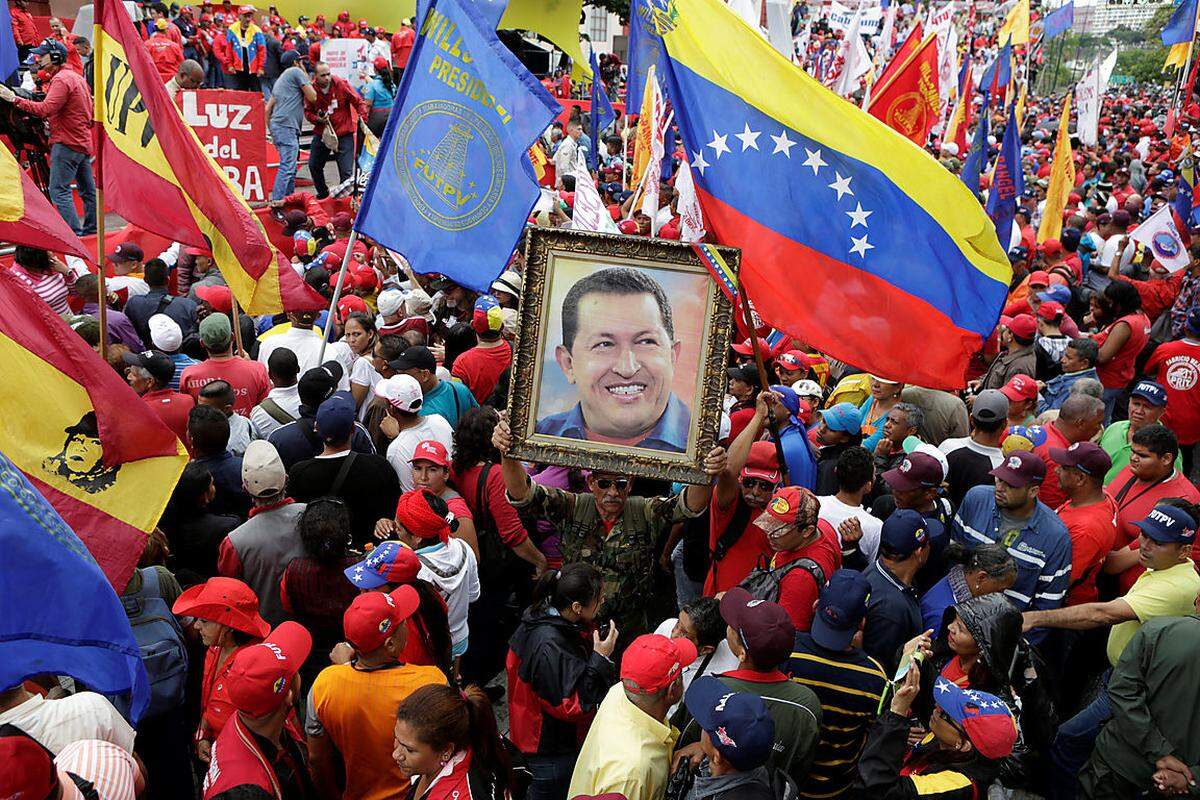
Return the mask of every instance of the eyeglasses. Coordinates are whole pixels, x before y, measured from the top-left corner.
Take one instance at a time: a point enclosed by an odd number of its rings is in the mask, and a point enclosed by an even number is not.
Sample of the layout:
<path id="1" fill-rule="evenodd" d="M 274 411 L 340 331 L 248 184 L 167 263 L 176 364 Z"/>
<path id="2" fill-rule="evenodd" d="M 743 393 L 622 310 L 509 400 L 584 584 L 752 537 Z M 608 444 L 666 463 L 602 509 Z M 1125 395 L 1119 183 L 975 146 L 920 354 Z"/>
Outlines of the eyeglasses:
<path id="1" fill-rule="evenodd" d="M 774 491 L 776 484 L 763 479 L 753 478 L 743 478 L 741 481 L 742 486 L 749 490 L 757 489 L 763 491 Z"/>
<path id="2" fill-rule="evenodd" d="M 596 485 L 602 490 L 606 491 L 615 487 L 620 492 L 624 492 L 629 488 L 631 481 L 624 478 L 616 479 L 600 478 L 596 480 Z"/>

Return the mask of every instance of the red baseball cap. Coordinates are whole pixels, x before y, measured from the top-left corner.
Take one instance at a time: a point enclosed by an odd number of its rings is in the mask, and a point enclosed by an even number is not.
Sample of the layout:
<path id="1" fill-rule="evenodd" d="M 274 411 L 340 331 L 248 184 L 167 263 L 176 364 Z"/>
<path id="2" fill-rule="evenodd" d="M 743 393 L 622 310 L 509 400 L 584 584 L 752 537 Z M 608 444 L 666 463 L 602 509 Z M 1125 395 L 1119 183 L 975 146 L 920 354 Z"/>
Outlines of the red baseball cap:
<path id="1" fill-rule="evenodd" d="M 732 349 L 739 354 L 744 355 L 754 355 L 754 347 L 750 338 L 748 338 L 738 344 L 732 345 Z M 764 338 L 758 337 L 754 340 L 757 344 L 759 352 L 766 358 L 770 356 L 771 350 L 770 344 Z"/>
<path id="2" fill-rule="evenodd" d="M 339 317 L 344 321 L 350 314 L 355 312 L 368 313 L 368 308 L 365 302 L 362 298 L 355 295 L 344 295 L 339 300 L 337 307 Z"/>
<path id="3" fill-rule="evenodd" d="M 184 591 L 176 600 L 171 609 L 176 616 L 189 616 L 217 623 L 259 638 L 266 637 L 270 630 L 269 624 L 260 616 L 258 599 L 253 590 L 241 580 L 218 576 Z"/>
<path id="4" fill-rule="evenodd" d="M 59 785 L 59 775 L 54 765 L 53 754 L 33 738 L 22 732 L 16 732 L 0 737 L 0 796 L 7 798 L 38 800 L 54 796 Z"/>
<path id="5" fill-rule="evenodd" d="M 1038 307 L 1038 316 L 1043 319 L 1052 322 L 1059 320 L 1065 313 L 1065 309 L 1063 305 L 1056 301 L 1045 301 Z"/>
<path id="6" fill-rule="evenodd" d="M 1018 314 L 1012 318 L 1007 327 L 1012 334 L 1019 339 L 1026 340 L 1030 340 L 1034 338 L 1037 329 L 1036 325 L 1036 321 L 1032 315 L 1028 314 Z"/>
<path id="7" fill-rule="evenodd" d="M 766 512 L 779 521 L 787 523 L 795 523 L 805 507 L 805 494 L 809 490 L 794 486 L 786 486 L 776 490 L 767 505 Z"/>
<path id="8" fill-rule="evenodd" d="M 1038 389 L 1036 381 L 1032 378 L 1023 374 L 1019 374 L 1012 377 L 999 391 L 1011 402 L 1017 402 L 1034 399 L 1038 396 Z"/>
<path id="9" fill-rule="evenodd" d="M 418 443 L 409 462 L 412 463 L 419 460 L 428 461 L 435 465 L 449 468 L 451 463 L 448 451 L 444 444 L 435 440 L 425 440 Z"/>
<path id="10" fill-rule="evenodd" d="M 1028 280 L 1028 284 L 1030 287 L 1037 286 L 1049 286 L 1050 277 L 1048 271 L 1042 270 L 1037 270 L 1030 273 Z"/>
<path id="11" fill-rule="evenodd" d="M 776 361 L 776 365 L 785 369 L 794 371 L 798 370 L 811 368 L 814 363 L 809 355 L 802 351 L 793 350 L 784 353 L 777 357 Z"/>
<path id="12" fill-rule="evenodd" d="M 230 289 L 226 286 L 216 285 L 203 285 L 195 287 L 196 297 L 205 302 L 215 311 L 221 313 L 230 313 L 232 309 L 232 298 Z"/>
<path id="13" fill-rule="evenodd" d="M 672 684 L 680 675 L 683 668 L 693 663 L 698 655 L 696 646 L 688 639 L 683 637 L 674 639 L 658 634 L 647 634 L 637 637 L 630 645 L 621 660 L 620 676 L 627 690 L 641 694 L 653 694 Z"/>
<path id="14" fill-rule="evenodd" d="M 777 453 L 773 442 L 765 441 L 760 441 L 752 443 L 748 458 L 740 474 L 742 478 L 758 478 L 777 485 L 782 478 L 779 466 Z"/>
<path id="15" fill-rule="evenodd" d="M 275 628 L 262 643 L 247 646 L 238 651 L 227 675 L 226 683 L 230 700 L 235 707 L 253 717 L 264 716 L 279 708 L 293 679 L 310 653 L 312 646 L 312 637 L 301 624 L 291 621 L 285 621 Z"/>
<path id="16" fill-rule="evenodd" d="M 1045 255 L 1053 256 L 1060 255 L 1063 251 L 1063 246 L 1059 240 L 1051 238 L 1044 241 L 1038 245 L 1038 251 Z"/>
<path id="17" fill-rule="evenodd" d="M 390 593 L 368 591 L 358 595 L 343 615 L 343 628 L 346 639 L 358 652 L 367 653 L 377 650 L 397 629 L 398 625 L 415 613 L 420 603 L 419 595 L 411 585 L 403 585 Z"/>

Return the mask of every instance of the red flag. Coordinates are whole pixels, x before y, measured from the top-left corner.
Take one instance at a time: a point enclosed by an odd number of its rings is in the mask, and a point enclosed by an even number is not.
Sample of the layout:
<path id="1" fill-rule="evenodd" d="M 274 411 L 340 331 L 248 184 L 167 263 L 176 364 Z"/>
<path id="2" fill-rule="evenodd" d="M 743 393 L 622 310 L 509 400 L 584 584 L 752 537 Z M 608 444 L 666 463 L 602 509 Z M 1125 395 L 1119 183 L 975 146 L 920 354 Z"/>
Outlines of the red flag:
<path id="1" fill-rule="evenodd" d="M 921 22 L 917 20 L 906 38 L 891 60 L 876 79 L 872 93 L 872 105 L 876 93 L 886 90 L 889 84 L 894 78 L 896 73 L 920 46 L 923 36 L 923 30 Z"/>
<path id="2" fill-rule="evenodd" d="M 912 53 L 907 61 L 898 68 L 890 82 L 873 95 L 868 113 L 880 120 L 919 146 L 924 146 L 931 128 L 938 121 L 940 102 L 936 37 L 931 35 Z"/>
<path id="3" fill-rule="evenodd" d="M 80 240 L 20 166 L 6 147 L 0 145 L 0 240 L 77 256 L 89 261 L 95 261 Z"/>
<path id="4" fill-rule="evenodd" d="M 102 0 L 97 4 L 96 66 L 99 90 L 95 99 L 98 137 L 102 146 L 104 188 L 109 206 L 135 225 L 191 246 L 208 249 L 242 308 L 253 314 L 322 309 L 327 303 L 300 279 L 270 243 L 265 230 L 238 191 L 207 153 L 174 104 L 121 2 Z"/>

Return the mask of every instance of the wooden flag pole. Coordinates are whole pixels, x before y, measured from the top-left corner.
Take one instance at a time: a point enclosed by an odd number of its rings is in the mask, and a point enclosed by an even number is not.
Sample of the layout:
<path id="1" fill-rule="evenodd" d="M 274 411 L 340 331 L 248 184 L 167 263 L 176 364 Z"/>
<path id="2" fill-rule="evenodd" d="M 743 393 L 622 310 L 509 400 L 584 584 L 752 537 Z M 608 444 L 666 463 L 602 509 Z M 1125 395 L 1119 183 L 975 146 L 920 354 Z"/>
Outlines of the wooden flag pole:
<path id="1" fill-rule="evenodd" d="M 95 156 L 96 234 L 98 291 L 99 351 L 101 358 L 107 360 L 108 333 L 107 328 L 107 296 L 105 276 L 105 238 L 106 232 L 104 198 L 104 111 L 100 89 L 103 85 L 104 61 L 104 39 L 101 23 L 106 0 L 97 0 L 94 7 L 95 17 L 93 27 L 93 106 L 94 124 L 100 128 Z"/>
<path id="2" fill-rule="evenodd" d="M 231 304 L 234 339 L 239 357 L 246 357 L 246 352 L 243 346 L 243 341 L 240 324 L 240 316 L 239 305 L 236 297 L 232 297 L 232 304 Z"/>
<path id="3" fill-rule="evenodd" d="M 757 331 L 752 318 L 745 286 L 739 282 L 739 298 L 745 324 L 748 331 L 752 350 L 761 385 L 760 391 L 764 392 L 769 391 L 769 381 L 763 356 L 759 349 Z M 782 478 L 782 485 L 789 485 L 788 470 L 780 437 L 774 426 L 775 418 L 768 408 L 767 427 L 774 444 Z"/>

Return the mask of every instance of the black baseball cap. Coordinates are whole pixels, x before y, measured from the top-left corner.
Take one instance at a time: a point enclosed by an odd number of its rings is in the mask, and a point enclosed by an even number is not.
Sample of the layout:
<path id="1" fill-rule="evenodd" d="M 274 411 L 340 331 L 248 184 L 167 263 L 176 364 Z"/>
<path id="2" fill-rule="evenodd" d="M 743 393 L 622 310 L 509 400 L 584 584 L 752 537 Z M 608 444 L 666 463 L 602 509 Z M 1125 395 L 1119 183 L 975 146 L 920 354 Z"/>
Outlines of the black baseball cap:
<path id="1" fill-rule="evenodd" d="M 122 356 L 124 363 L 128 365 L 141 367 L 147 370 L 156 381 L 163 387 L 167 387 L 175 373 L 175 363 L 169 356 L 160 351 L 152 350 L 139 353 L 126 353 Z"/>
<path id="2" fill-rule="evenodd" d="M 424 369 L 434 373 L 436 369 L 436 360 L 431 351 L 425 346 L 415 345 L 408 348 L 388 363 L 392 370 L 400 372 L 412 369 Z"/>
<path id="3" fill-rule="evenodd" d="M 739 380 L 751 386 L 760 387 L 760 376 L 756 366 L 751 363 L 746 365 L 736 366 L 727 368 L 727 377 Z"/>
<path id="4" fill-rule="evenodd" d="M 839 569 L 831 575 L 827 584 L 822 588 L 810 630 L 810 634 L 816 643 L 830 650 L 842 652 L 849 646 L 866 613 L 871 587 L 865 576 L 856 570 Z"/>

